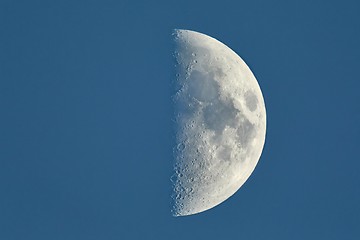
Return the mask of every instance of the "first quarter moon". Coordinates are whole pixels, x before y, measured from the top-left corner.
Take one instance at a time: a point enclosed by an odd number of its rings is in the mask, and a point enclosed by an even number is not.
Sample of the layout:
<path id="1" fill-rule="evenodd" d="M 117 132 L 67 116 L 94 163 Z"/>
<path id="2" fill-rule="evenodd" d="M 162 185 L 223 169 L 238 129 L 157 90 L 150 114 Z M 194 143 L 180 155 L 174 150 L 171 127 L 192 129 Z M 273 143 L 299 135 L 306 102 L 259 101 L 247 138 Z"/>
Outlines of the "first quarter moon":
<path id="1" fill-rule="evenodd" d="M 173 184 L 172 205 L 172 212 L 174 216 L 182 216 L 194 214 L 207 210 L 221 203 L 231 196 L 242 186 L 252 173 L 258 162 L 265 142 L 266 124 L 266 112 L 263 96 L 257 81 L 250 69 L 238 55 L 224 44 L 213 38 L 197 32 L 186 30 L 174 30 L 174 40 L 176 45 L 175 56 L 177 64 L 176 71 L 175 93 L 173 97 L 175 113 L 174 118 L 175 122 L 176 142 L 174 149 L 174 173 L 171 179 Z"/>

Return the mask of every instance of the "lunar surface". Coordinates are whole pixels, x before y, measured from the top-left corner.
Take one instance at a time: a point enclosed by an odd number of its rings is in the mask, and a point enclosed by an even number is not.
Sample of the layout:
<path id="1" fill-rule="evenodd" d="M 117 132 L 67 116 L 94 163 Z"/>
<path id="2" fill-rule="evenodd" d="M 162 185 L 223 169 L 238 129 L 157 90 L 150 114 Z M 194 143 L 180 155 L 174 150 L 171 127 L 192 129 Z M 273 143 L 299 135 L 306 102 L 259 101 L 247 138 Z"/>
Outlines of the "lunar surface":
<path id="1" fill-rule="evenodd" d="M 175 30 L 174 35 L 176 46 L 175 56 L 177 64 L 176 87 L 174 96 L 176 140 L 174 151 L 175 162 L 174 167 L 174 175 L 170 178 L 173 184 L 172 207 L 173 216 L 183 216 L 199 213 L 214 207 L 233 195 L 244 183 L 252 173 L 259 159 L 264 145 L 266 128 L 266 113 L 263 97 L 257 81 L 249 68 L 239 56 L 224 44 L 211 37 L 197 32 L 186 30 Z"/>

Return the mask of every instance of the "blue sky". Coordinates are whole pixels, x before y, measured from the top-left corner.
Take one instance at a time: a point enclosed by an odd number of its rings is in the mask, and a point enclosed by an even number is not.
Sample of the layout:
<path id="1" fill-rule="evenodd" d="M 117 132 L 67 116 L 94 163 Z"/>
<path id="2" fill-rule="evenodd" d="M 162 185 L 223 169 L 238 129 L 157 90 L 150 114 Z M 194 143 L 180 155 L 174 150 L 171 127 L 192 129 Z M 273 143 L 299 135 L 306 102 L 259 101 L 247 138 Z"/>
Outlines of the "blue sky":
<path id="1" fill-rule="evenodd" d="M 0 6 L 0 239 L 8 240 L 29 239 L 95 239 L 303 239 L 358 239 L 360 235 L 360 184 L 358 148 L 360 133 L 360 97 L 359 66 L 360 60 L 359 3 L 355 1 L 180 1 L 29 1 L 1 0 Z M 173 66 L 171 33 L 174 28 L 192 29 L 217 38 L 238 53 L 252 69 L 262 89 L 267 110 L 267 137 L 262 157 L 252 176 L 234 196 L 213 209 L 194 216 L 174 218 L 170 213 L 170 181 L 173 143 L 171 94 L 172 90 Z"/>

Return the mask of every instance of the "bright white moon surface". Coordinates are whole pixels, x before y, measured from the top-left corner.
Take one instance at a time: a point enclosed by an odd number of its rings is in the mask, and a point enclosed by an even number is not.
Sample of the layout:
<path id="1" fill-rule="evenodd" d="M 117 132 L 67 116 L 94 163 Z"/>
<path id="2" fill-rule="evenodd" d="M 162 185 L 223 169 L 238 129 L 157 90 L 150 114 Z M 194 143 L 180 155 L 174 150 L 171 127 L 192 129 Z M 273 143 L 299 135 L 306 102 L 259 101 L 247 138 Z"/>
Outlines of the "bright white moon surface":
<path id="1" fill-rule="evenodd" d="M 175 30 L 174 35 L 176 46 L 175 56 L 177 64 L 176 87 L 176 92 L 173 97 L 175 109 L 176 140 L 174 174 L 171 179 L 173 183 L 173 207 L 172 212 L 174 216 L 184 216 L 199 213 L 212 208 L 232 196 L 245 182 L 250 176 L 258 162 L 265 142 L 266 124 L 266 112 L 263 96 L 257 81 L 250 69 L 240 57 L 228 47 L 214 38 L 197 32 L 186 30 Z"/>

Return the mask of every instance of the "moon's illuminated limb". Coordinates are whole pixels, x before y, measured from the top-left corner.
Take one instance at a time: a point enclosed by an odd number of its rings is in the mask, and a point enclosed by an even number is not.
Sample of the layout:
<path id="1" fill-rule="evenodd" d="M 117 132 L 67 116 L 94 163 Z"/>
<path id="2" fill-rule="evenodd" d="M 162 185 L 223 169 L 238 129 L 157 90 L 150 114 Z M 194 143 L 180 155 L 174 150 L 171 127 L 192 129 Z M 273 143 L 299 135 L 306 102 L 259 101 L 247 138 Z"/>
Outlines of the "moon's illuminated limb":
<path id="1" fill-rule="evenodd" d="M 211 208 L 221 203 L 235 193 L 244 183 L 253 171 L 260 157 L 264 145 L 266 128 L 266 114 L 264 102 L 260 88 L 252 72 L 241 58 L 228 47 L 215 39 L 203 34 L 186 30 L 175 30 L 177 70 L 178 70 L 176 85 L 177 91 L 174 97 L 176 126 L 177 132 L 176 138 L 177 144 L 175 151 L 175 172 L 172 178 L 174 185 L 173 199 L 174 199 L 173 216 L 181 216 L 195 214 Z"/>

